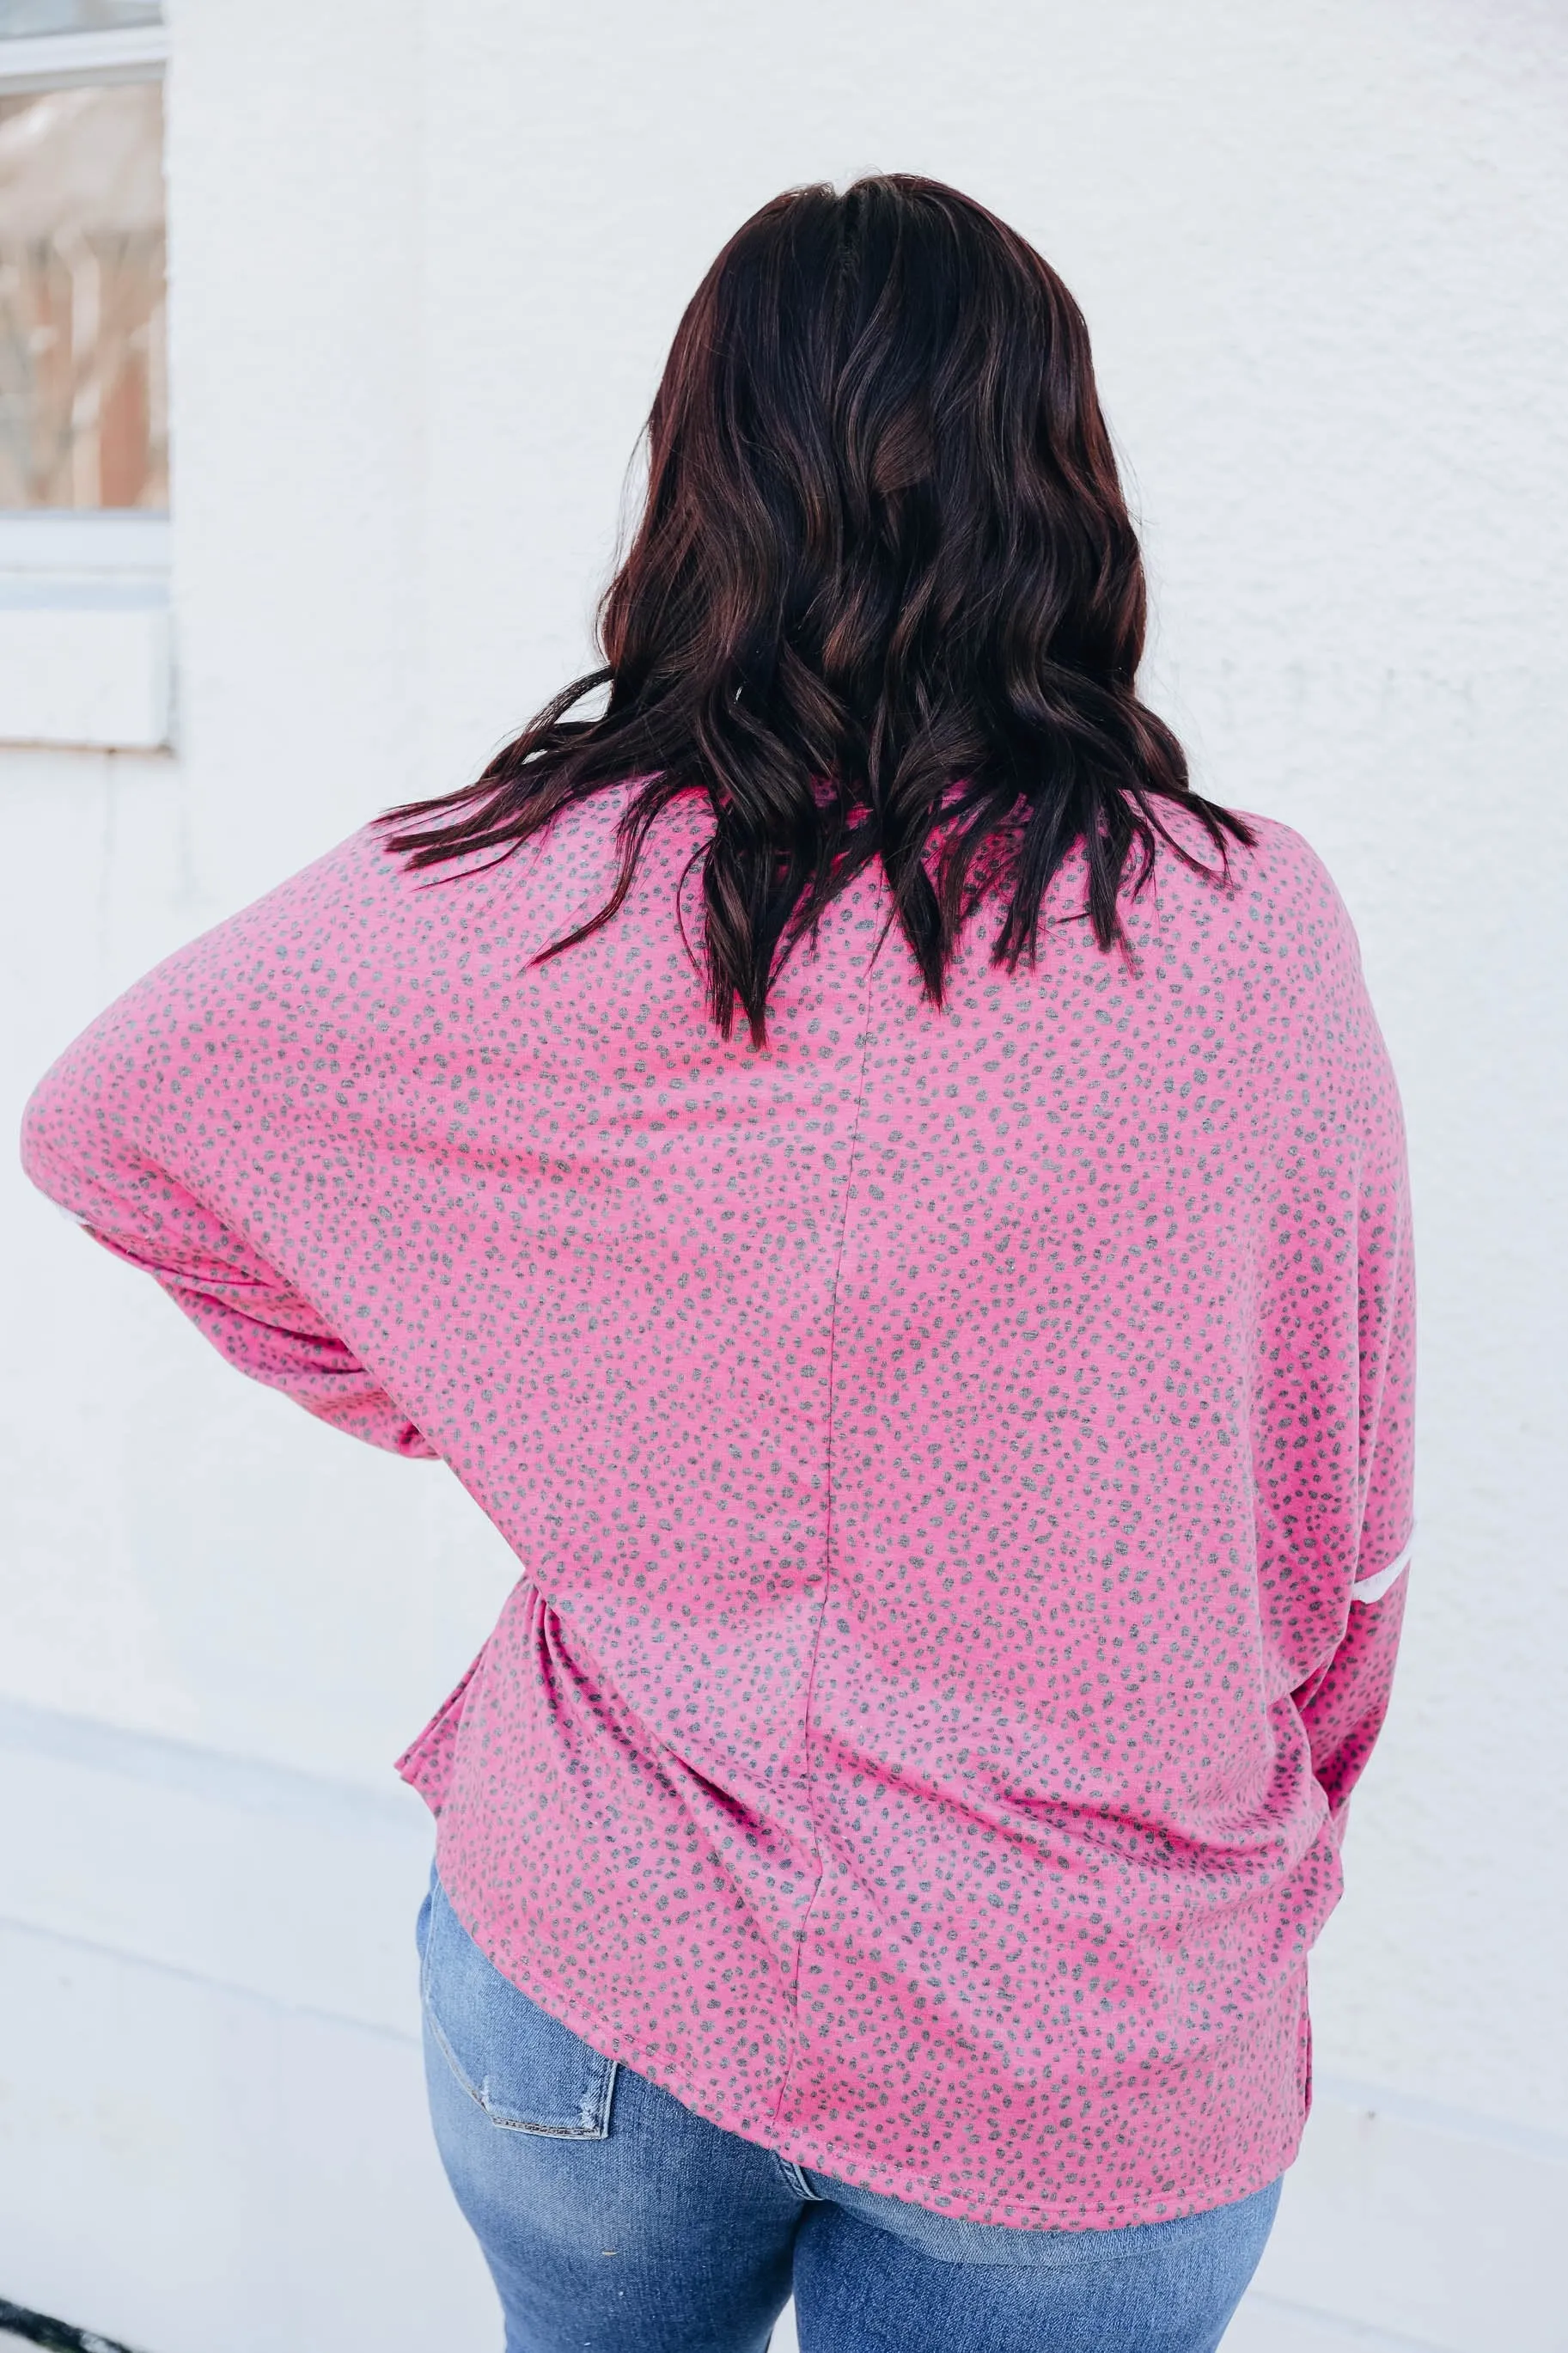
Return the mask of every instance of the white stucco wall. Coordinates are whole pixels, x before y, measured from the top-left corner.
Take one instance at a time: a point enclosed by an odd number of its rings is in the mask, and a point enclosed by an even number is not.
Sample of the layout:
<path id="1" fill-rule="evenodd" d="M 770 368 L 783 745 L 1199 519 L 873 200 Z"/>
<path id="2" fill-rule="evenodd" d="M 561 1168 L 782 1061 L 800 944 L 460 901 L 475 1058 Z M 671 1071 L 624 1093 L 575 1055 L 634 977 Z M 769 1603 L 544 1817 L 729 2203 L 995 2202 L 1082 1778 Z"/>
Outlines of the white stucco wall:
<path id="1" fill-rule="evenodd" d="M 1568 1609 L 1557 1533 L 1563 1421 L 1565 802 L 1563 549 L 1568 201 L 1562 19 L 1531 0 L 1105 1 L 753 8 L 699 0 L 532 11 L 508 0 L 179 0 L 171 90 L 177 757 L 0 752 L 6 1118 L 58 1047 L 147 962 L 397 798 L 456 783 L 586 655 L 630 450 L 680 305 L 725 233 L 780 185 L 879 166 L 935 172 L 988 201 L 1041 245 L 1084 302 L 1145 532 L 1159 613 L 1152 680 L 1210 791 L 1300 826 L 1328 859 L 1354 913 L 1409 1113 L 1424 1284 L 1422 1525 L 1402 1679 L 1384 1745 L 1355 1810 L 1346 1899 L 1316 1966 L 1319 2111 L 1233 2353 L 1324 2353 L 1338 2344 L 1563 2353 L 1555 2233 L 1568 2184 L 1568 2060 L 1561 2021 Z M 386 1765 L 483 1641 L 512 1564 L 444 1472 L 358 1451 L 224 1371 L 168 1304 L 6 1176 L 0 1864 L 0 2291 L 164 2353 L 404 2353 L 495 2342 L 485 2285 L 423 2139 L 406 1947 L 428 1838 Z"/>

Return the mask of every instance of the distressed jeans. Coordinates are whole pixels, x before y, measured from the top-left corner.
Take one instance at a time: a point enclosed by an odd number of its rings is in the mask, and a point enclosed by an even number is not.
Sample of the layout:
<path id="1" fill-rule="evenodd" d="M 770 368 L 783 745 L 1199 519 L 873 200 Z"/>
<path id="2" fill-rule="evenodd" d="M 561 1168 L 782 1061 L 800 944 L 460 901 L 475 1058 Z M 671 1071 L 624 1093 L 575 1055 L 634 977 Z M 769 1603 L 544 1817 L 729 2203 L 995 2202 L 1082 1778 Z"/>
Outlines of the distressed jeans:
<path id="1" fill-rule="evenodd" d="M 1279 2200 L 1278 2181 L 1238 2202 L 1182 2220 L 1110 2231 L 1030 2231 L 967 2222 L 804 2168 L 704 2119 L 624 2064 L 604 2057 L 501 1977 L 469 1938 L 434 1879 L 418 1921 L 427 2083 L 437 2145 L 458 2202 L 479 2239 L 504 2307 L 506 2353 L 764 2353 L 775 2318 L 793 2292 L 802 2353 L 1213 2353 L 1263 2251 Z"/>

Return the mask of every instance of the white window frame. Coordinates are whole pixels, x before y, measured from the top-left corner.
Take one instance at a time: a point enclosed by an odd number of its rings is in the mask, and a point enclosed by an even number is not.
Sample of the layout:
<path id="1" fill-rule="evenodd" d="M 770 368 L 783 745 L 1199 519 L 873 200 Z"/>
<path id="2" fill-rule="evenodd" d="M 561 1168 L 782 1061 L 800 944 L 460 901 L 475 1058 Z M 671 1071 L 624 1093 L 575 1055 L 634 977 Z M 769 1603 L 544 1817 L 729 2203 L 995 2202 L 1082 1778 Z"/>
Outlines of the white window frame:
<path id="1" fill-rule="evenodd" d="M 0 510 L 0 745 L 37 744 L 161 751 L 171 744 L 172 699 L 169 616 L 170 526 L 168 515 L 146 511 Z M 163 79 L 170 51 L 167 26 L 162 25 L 0 38 L 0 96 Z"/>
<path id="2" fill-rule="evenodd" d="M 58 88 L 161 79 L 169 58 L 168 28 L 163 23 L 141 26 L 34 36 L 0 37 L 0 96 Z"/>

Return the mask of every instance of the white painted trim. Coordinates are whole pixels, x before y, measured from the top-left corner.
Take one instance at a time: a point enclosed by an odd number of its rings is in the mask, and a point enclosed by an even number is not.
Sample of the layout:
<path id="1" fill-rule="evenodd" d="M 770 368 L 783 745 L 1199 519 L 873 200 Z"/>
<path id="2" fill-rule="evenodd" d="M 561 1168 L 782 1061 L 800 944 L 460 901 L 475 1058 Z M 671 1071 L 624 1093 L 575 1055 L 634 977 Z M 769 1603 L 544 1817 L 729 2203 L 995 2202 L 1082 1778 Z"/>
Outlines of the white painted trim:
<path id="1" fill-rule="evenodd" d="M 142 81 L 160 79 L 169 58 L 169 37 L 166 26 L 153 25 L 101 31 L 0 38 L 0 96 L 58 88 Z"/>
<path id="2" fill-rule="evenodd" d="M 136 512 L 0 512 L 0 743 L 114 749 L 163 749 L 171 741 L 173 693 L 169 597 L 169 523 L 166 516 Z"/>
<path id="3" fill-rule="evenodd" d="M 1448 2348 L 1432 2337 L 1394 2333 L 1316 2306 L 1253 2291 L 1249 2293 L 1225 2338 L 1220 2353 L 1273 2353 L 1276 2347 L 1283 2353 L 1334 2353 L 1334 2348 L 1359 2348 L 1362 2353 L 1448 2353 Z"/>
<path id="4" fill-rule="evenodd" d="M 1374 1603 L 1386 1593 L 1408 1567 L 1412 1557 L 1415 1538 L 1413 1535 L 1403 1549 L 1384 1569 L 1356 1582 L 1352 1587 L 1352 1599 L 1365 1604 Z"/>
<path id="5" fill-rule="evenodd" d="M 269 2003 L 76 1944 L 0 1929 L 0 1968 L 7 1992 L 0 2024 L 7 2129 L 0 2140 L 0 2295 L 158 2353 L 258 2353 L 261 2347 L 408 2353 L 496 2342 L 500 2316 L 478 2247 L 447 2192 L 428 2125 L 418 2041 Z M 406 1905 L 398 1937 L 404 1975 L 417 1975 Z"/>
<path id="6" fill-rule="evenodd" d="M 170 558 L 170 522 L 166 513 L 128 510 L 0 510 L 0 574 L 43 581 L 52 577 L 126 574 L 167 575 Z"/>
<path id="7" fill-rule="evenodd" d="M 1568 2169 L 1568 2134 L 1455 2106 L 1363 2080 L 1314 2069 L 1314 2096 L 1359 2114 L 1370 2123 L 1383 2117 L 1429 2133 L 1490 2146 Z"/>
<path id="8" fill-rule="evenodd" d="M 423 1820 L 422 1801 L 411 1802 L 410 1793 L 387 1764 L 374 1784 L 355 1782 L 96 1718 L 83 1717 L 0 1695 L 0 1754 L 23 1754 L 101 1773 L 120 1786 L 131 1781 L 171 1789 L 247 1813 L 262 1813 L 320 1825 L 333 1822 L 350 1835 L 400 1831 L 411 1819 Z"/>
<path id="9" fill-rule="evenodd" d="M 0 602 L 0 742 L 15 744 L 116 750 L 161 750 L 171 742 L 172 678 L 169 608 L 161 596 L 132 586 L 40 601 Z"/>
<path id="10" fill-rule="evenodd" d="M 0 1911 L 8 1924 L 271 2004 L 408 2038 L 418 2035 L 417 1976 L 411 1962 L 414 1917 L 427 1878 L 435 1831 L 425 1804 L 385 1767 L 381 1787 L 366 1786 L 7 1701 L 0 1704 Z"/>
<path id="11" fill-rule="evenodd" d="M 345 2010 L 317 2006 L 307 2000 L 289 2000 L 265 1989 L 215 1975 L 210 1968 L 183 1967 L 174 1961 L 128 1949 L 119 1943 L 96 1940 L 0 1911 L 0 1939 L 12 1936 L 47 1946 L 65 1955 L 83 1955 L 117 1968 L 128 1968 L 277 2016 L 306 2021 L 417 2051 L 423 2039 L 416 2014 L 400 2023 L 384 2023 Z M 0 2347 L 10 2341 L 0 2327 Z"/>

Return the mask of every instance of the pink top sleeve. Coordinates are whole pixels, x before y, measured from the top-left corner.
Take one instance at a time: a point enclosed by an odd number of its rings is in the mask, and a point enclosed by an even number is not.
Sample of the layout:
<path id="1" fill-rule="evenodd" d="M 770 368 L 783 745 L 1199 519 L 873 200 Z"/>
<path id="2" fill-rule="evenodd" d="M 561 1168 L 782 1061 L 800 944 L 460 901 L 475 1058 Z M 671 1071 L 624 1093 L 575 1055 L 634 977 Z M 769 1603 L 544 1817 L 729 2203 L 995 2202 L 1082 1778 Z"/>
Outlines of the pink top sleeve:
<path id="1" fill-rule="evenodd" d="M 148 1272 L 238 1371 L 289 1396 L 322 1421 L 374 1445 L 410 1457 L 433 1458 L 436 1451 L 313 1306 L 242 1237 L 229 1229 L 134 1139 L 131 1107 L 142 1076 L 112 1033 L 130 999 L 121 999 L 72 1045 L 47 1074 L 28 1106 L 23 1138 L 24 1164 L 33 1181 L 112 1253 Z"/>
<path id="2" fill-rule="evenodd" d="M 1313 1772 L 1327 1798 L 1336 1831 L 1343 1834 L 1351 1795 L 1367 1764 L 1387 1711 L 1403 1621 L 1412 1545 L 1410 1493 L 1415 1348 L 1415 1278 L 1403 1126 L 1396 1098 L 1390 1092 L 1378 1098 L 1359 1203 L 1358 1262 L 1359 1451 L 1362 1511 L 1360 1546 L 1341 1640 L 1331 1658 L 1293 1695 L 1309 1743 Z"/>

